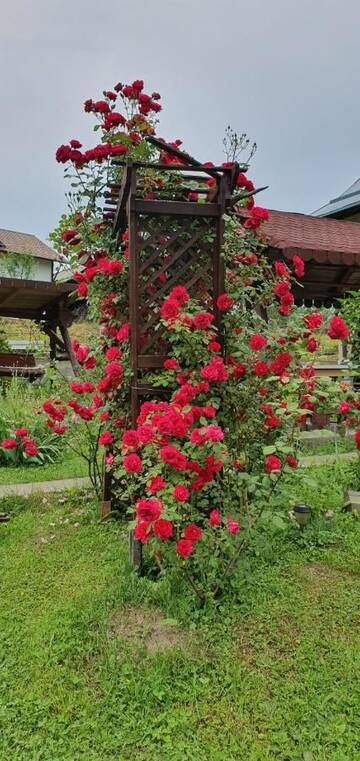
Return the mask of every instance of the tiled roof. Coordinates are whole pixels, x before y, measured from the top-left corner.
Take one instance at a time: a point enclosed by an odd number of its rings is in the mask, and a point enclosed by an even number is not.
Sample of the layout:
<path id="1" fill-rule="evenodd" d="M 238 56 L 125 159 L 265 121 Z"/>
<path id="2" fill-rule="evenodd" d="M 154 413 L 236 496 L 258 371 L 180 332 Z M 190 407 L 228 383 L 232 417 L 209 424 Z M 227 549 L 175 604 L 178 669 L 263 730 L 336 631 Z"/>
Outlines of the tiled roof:
<path id="1" fill-rule="evenodd" d="M 269 215 L 269 221 L 263 225 L 263 234 L 271 247 L 280 249 L 287 259 L 291 259 L 294 254 L 300 255 L 306 261 L 313 260 L 319 263 L 328 262 L 334 264 L 356 265 L 360 267 L 360 223 L 315 217 L 299 213 L 270 210 Z"/>
<path id="2" fill-rule="evenodd" d="M 10 230 L 0 229 L 0 253 L 3 251 L 14 253 L 20 253 L 29 254 L 35 257 L 55 261 L 60 261 L 61 257 L 53 250 L 34 235 Z"/>
<path id="3" fill-rule="evenodd" d="M 321 216 L 319 217 L 329 216 L 350 210 L 360 206 L 360 177 L 346 189 L 344 190 L 342 194 L 332 199 L 324 206 L 314 212 L 314 216 Z"/>

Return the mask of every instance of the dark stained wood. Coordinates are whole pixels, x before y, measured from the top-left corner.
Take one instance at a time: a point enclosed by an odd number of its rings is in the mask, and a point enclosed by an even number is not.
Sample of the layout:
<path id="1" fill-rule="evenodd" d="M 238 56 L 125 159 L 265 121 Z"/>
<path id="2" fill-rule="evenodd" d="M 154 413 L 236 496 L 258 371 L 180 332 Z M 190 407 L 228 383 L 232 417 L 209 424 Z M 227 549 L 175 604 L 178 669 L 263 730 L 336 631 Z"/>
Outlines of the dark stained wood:
<path id="1" fill-rule="evenodd" d="M 133 166 L 137 168 L 153 169 L 155 170 L 167 172 L 167 171 L 174 172 L 179 172 L 180 175 L 183 172 L 199 172 L 210 175 L 211 172 L 222 173 L 231 173 L 233 168 L 220 166 L 208 167 L 200 163 L 195 165 L 175 164 L 155 163 L 134 161 Z M 122 166 L 126 166 L 127 162 L 123 160 L 113 159 L 111 164 Z M 247 165 L 240 165 L 240 171 L 247 171 L 248 167 Z M 110 188 L 118 188 L 121 186 L 114 184 L 108 184 Z M 199 179 L 198 175 L 194 175 L 194 178 Z M 186 174 L 187 179 L 191 178 Z"/>
<path id="2" fill-rule="evenodd" d="M 146 369 L 150 368 L 152 369 L 159 368 L 163 368 L 164 361 L 166 360 L 167 356 L 165 355 L 154 354 L 144 355 L 138 354 L 138 367 L 142 369 L 146 368 Z"/>
<path id="3" fill-rule="evenodd" d="M 123 225 L 126 219 L 126 206 L 128 199 L 130 191 L 132 179 L 132 162 L 130 158 L 127 163 L 121 187 L 120 188 L 117 206 L 115 213 L 114 222 L 114 229 L 116 233 Z"/>
<path id="4" fill-rule="evenodd" d="M 80 366 L 75 355 L 72 345 L 70 337 L 67 326 L 64 323 L 60 322 L 59 327 L 63 341 L 73 369 L 75 375 L 79 374 Z"/>
<path id="5" fill-rule="evenodd" d="M 238 203 L 245 199 L 253 196 L 267 189 L 268 189 L 269 186 L 262 186 L 264 187 L 257 188 L 252 191 L 248 191 L 240 193 L 228 200 L 227 205 L 228 208 L 232 208 Z"/>
<path id="6" fill-rule="evenodd" d="M 45 368 L 40 366 L 36 366 L 35 358 L 33 354 L 29 353 L 13 352 L 0 352 L 0 377 L 10 377 L 15 375 L 28 378 L 31 380 L 42 376 L 45 372 Z"/>
<path id="7" fill-rule="evenodd" d="M 215 203 L 205 203 L 201 204 L 196 202 L 186 201 L 173 201 L 139 200 L 135 199 L 133 203 L 135 211 L 140 214 L 144 214 L 165 216 L 170 214 L 173 216 L 200 217 L 204 216 L 215 217 L 219 216 L 219 206 Z"/>
<path id="8" fill-rule="evenodd" d="M 231 167 L 210 168 L 164 143 L 150 139 L 160 150 L 167 151 L 186 163 L 177 165 L 113 162 L 126 167 L 124 179 L 121 186 L 112 183 L 110 188 L 118 194 L 115 215 L 115 192 L 107 195 L 106 209 L 110 212 L 115 237 L 121 229 L 128 230 L 129 267 L 130 352 L 131 370 L 131 422 L 135 428 L 141 402 L 145 399 L 171 396 L 171 389 L 151 385 L 146 379 L 146 370 L 156 372 L 163 368 L 168 349 L 165 340 L 165 328 L 160 322 L 160 310 L 162 302 L 177 284 L 184 286 L 191 296 L 202 294 L 205 308 L 213 308 L 221 342 L 221 315 L 217 307 L 217 296 L 224 291 L 224 269 L 221 254 L 224 232 L 224 216 L 227 204 L 232 194 L 240 168 L 237 164 Z M 198 183 L 207 182 L 210 175 L 216 180 L 212 187 L 198 187 L 200 194 L 211 195 L 212 199 L 199 204 L 188 199 L 174 200 L 177 193 L 191 193 L 196 191 L 186 186 L 170 191 L 170 198 L 147 200 L 141 197 L 143 186 L 137 171 L 139 167 L 153 168 L 160 172 L 176 171 L 186 179 L 195 178 Z M 130 554 L 132 563 L 140 569 L 142 562 L 142 545 L 131 535 Z M 103 505 L 111 500 L 111 488 L 104 492 Z M 205 174 L 203 178 L 194 172 Z"/>

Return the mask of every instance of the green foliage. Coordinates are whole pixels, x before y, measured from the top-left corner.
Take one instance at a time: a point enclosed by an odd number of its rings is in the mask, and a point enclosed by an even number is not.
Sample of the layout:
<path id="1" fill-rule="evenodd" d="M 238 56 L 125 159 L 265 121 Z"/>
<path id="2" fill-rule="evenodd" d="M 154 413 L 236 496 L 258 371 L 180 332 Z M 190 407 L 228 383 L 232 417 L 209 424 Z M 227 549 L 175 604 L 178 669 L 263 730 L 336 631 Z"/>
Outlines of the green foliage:
<path id="1" fill-rule="evenodd" d="M 8 352 L 11 350 L 8 342 L 7 335 L 4 329 L 0 327 L 0 352 Z"/>
<path id="2" fill-rule="evenodd" d="M 360 291 L 351 291 L 340 301 L 341 313 L 346 321 L 350 329 L 351 357 L 351 363 L 355 368 L 359 368 L 360 364 Z"/>
<path id="3" fill-rule="evenodd" d="M 30 253 L 21 253 L 5 252 L 1 254 L 1 266 L 2 270 L 6 271 L 7 276 L 15 278 L 30 279 L 34 269 L 34 256 Z"/>

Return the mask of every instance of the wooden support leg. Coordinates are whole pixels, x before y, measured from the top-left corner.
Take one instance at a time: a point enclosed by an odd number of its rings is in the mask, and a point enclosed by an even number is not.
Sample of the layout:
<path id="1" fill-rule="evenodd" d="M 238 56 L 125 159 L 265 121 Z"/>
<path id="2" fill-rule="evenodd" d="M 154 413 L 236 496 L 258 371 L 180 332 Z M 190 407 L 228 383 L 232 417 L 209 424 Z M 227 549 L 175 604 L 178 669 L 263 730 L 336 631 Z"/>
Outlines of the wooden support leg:
<path id="1" fill-rule="evenodd" d="M 142 544 L 135 538 L 132 530 L 129 535 L 129 559 L 131 564 L 141 573 L 142 567 L 142 561 L 143 557 L 142 548 Z"/>
<path id="2" fill-rule="evenodd" d="M 56 348 L 57 344 L 52 334 L 49 335 L 50 343 L 50 359 L 53 361 L 55 361 L 57 356 L 56 352 Z"/>
<path id="3" fill-rule="evenodd" d="M 111 474 L 104 470 L 103 489 L 103 499 L 100 505 L 100 515 L 102 519 L 106 519 L 110 515 L 111 511 L 111 487 L 112 481 Z"/>
<path id="4" fill-rule="evenodd" d="M 80 366 L 76 358 L 74 351 L 72 347 L 71 341 L 67 326 L 60 322 L 59 326 L 62 337 L 75 375 L 78 375 L 80 368 Z"/>

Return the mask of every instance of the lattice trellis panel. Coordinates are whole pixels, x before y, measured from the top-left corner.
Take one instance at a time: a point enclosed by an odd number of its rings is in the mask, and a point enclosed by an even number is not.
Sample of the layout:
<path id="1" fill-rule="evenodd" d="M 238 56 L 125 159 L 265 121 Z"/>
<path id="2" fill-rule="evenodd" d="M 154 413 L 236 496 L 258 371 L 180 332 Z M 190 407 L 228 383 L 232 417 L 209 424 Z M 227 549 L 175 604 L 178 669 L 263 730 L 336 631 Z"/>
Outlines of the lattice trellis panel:
<path id="1" fill-rule="evenodd" d="M 216 235 L 216 222 L 211 218 L 164 217 L 156 218 L 143 215 L 139 215 L 137 219 L 136 255 L 138 259 L 138 323 L 137 348 L 139 356 L 161 355 L 167 352 L 163 337 L 164 330 L 160 322 L 160 306 L 175 285 L 182 284 L 192 296 L 200 297 L 205 308 L 212 308 L 214 294 L 213 271 L 213 252 Z M 149 358 L 147 366 L 151 366 Z"/>

